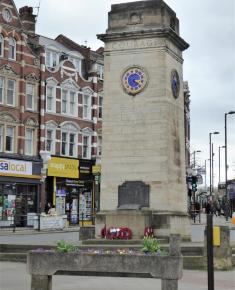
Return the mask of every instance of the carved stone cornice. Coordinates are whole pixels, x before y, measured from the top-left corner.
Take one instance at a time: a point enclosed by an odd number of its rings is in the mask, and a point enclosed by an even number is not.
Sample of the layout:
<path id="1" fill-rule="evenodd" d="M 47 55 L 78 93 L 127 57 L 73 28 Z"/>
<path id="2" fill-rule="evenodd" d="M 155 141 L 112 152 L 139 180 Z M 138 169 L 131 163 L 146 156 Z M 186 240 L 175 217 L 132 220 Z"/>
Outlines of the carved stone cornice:
<path id="1" fill-rule="evenodd" d="M 0 72 L 3 76 L 4 75 L 15 77 L 19 76 L 12 68 L 9 64 L 5 64 L 1 66 L 0 68 Z"/>
<path id="2" fill-rule="evenodd" d="M 27 75 L 26 74 L 25 78 L 27 81 L 34 82 L 38 82 L 39 80 L 39 79 L 36 75 L 35 73 L 31 73 Z"/>

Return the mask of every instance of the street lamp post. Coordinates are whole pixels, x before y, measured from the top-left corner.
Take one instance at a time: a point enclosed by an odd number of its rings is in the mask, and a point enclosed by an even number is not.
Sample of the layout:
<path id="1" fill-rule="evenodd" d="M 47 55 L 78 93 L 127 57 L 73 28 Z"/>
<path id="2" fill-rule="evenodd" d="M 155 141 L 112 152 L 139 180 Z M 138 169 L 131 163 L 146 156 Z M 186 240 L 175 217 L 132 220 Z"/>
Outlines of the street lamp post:
<path id="1" fill-rule="evenodd" d="M 228 199 L 227 184 L 227 173 L 228 169 L 227 158 L 227 115 L 235 114 L 235 111 L 231 111 L 227 113 L 225 113 L 225 190 L 226 196 Z"/>
<path id="2" fill-rule="evenodd" d="M 220 167 L 221 163 L 220 160 L 221 162 L 220 156 L 220 152 L 221 148 L 225 148 L 225 146 L 219 146 L 219 184 L 221 180 L 220 177 Z"/>
<path id="3" fill-rule="evenodd" d="M 211 148 L 212 150 L 211 146 L 212 148 L 211 143 L 211 135 L 214 134 L 218 134 L 220 133 L 216 131 L 214 132 L 209 133 L 209 152 L 210 168 L 210 198 L 212 195 L 212 152 Z"/>
<path id="4" fill-rule="evenodd" d="M 45 196 L 45 181 L 47 174 L 48 163 L 51 158 L 51 154 L 50 152 L 41 150 L 39 153 L 43 162 L 43 167 L 41 169 L 41 205 L 42 205 L 41 207 L 44 208 Z M 41 208 L 40 209 L 41 212 Z"/>

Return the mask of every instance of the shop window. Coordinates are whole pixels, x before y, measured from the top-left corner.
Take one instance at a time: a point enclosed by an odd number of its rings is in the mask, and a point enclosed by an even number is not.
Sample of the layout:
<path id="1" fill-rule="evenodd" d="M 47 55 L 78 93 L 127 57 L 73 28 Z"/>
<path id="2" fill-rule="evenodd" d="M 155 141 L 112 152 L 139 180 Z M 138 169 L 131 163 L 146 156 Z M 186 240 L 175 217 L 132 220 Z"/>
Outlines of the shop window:
<path id="1" fill-rule="evenodd" d="M 33 112 L 35 105 L 35 85 L 27 83 L 26 86 L 26 109 L 28 110 L 32 110 Z"/>
<path id="2" fill-rule="evenodd" d="M 98 100 L 98 118 L 101 119 L 102 119 L 102 115 L 103 111 L 102 113 L 103 103 L 103 96 L 101 95 L 99 95 Z"/>
<path id="3" fill-rule="evenodd" d="M 91 136 L 89 135 L 83 135 L 83 158 L 86 159 L 90 159 L 91 157 Z"/>
<path id="4" fill-rule="evenodd" d="M 34 129 L 27 128 L 25 132 L 25 154 L 28 155 L 33 155 L 34 141 Z"/>
<path id="5" fill-rule="evenodd" d="M 4 55 L 4 39 L 2 35 L 0 33 L 0 57 L 3 57 Z"/>
<path id="6" fill-rule="evenodd" d="M 16 188 L 15 184 L 0 184 L 0 222 L 3 221 L 7 221 L 8 223 L 4 225 L 10 225 L 13 223 L 13 219 L 15 210 L 15 204 L 16 192 Z"/>
<path id="7" fill-rule="evenodd" d="M 12 60 L 16 60 L 16 42 L 14 38 L 10 37 L 9 40 L 9 54 L 8 58 Z"/>
<path id="8" fill-rule="evenodd" d="M 49 112 L 55 112 L 56 108 L 55 110 L 56 101 L 55 92 L 56 87 L 53 87 L 48 85 L 46 89 L 46 110 Z"/>
<path id="9" fill-rule="evenodd" d="M 91 95 L 85 94 L 83 96 L 83 118 L 85 119 L 89 119 L 90 121 L 91 117 Z"/>
<path id="10" fill-rule="evenodd" d="M 5 146 L 5 151 L 11 153 L 15 152 L 14 151 L 14 132 L 15 128 L 10 126 L 8 126 L 6 127 Z"/>

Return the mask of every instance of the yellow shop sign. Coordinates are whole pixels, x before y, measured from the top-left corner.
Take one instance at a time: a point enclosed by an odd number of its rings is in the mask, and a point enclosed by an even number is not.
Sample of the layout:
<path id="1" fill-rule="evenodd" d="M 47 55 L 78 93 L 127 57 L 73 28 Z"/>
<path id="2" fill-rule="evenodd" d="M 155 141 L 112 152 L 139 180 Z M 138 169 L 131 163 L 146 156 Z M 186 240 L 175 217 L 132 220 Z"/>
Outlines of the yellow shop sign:
<path id="1" fill-rule="evenodd" d="M 79 171 L 78 169 L 79 165 L 79 161 L 74 159 L 62 158 L 57 157 L 53 157 L 49 160 L 48 165 L 48 176 L 62 177 L 75 178 L 79 178 Z"/>

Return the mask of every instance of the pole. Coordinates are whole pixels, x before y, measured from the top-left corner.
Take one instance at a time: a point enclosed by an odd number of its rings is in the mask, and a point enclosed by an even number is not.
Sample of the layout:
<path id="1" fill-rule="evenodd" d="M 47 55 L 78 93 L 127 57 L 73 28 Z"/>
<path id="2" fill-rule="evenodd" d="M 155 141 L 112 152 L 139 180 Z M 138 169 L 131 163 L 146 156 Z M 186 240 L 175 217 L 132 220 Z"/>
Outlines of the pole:
<path id="1" fill-rule="evenodd" d="M 227 112 L 225 115 L 225 194 L 228 199 L 227 186 Z"/>
<path id="2" fill-rule="evenodd" d="M 219 145 L 219 184 L 220 182 L 220 151 L 221 147 Z"/>
<path id="3" fill-rule="evenodd" d="M 212 165 L 212 175 L 211 173 L 212 177 L 212 194 L 214 191 L 214 145 L 212 141 L 212 163 L 211 161 Z"/>
<path id="4" fill-rule="evenodd" d="M 207 190 L 207 160 L 205 160 L 205 190 Z"/>
<path id="5" fill-rule="evenodd" d="M 207 263 L 208 281 L 208 290 L 214 290 L 214 277 L 213 252 L 213 214 L 207 214 Z"/>
<path id="6" fill-rule="evenodd" d="M 210 198 L 212 195 L 212 189 L 211 186 L 212 188 L 211 183 L 211 134 L 213 133 L 209 133 L 209 154 L 210 168 Z"/>
<path id="7" fill-rule="evenodd" d="M 196 156 L 196 151 L 193 152 L 193 159 L 194 157 L 193 161 L 194 159 L 193 167 L 194 169 L 196 165 L 195 154 Z"/>

